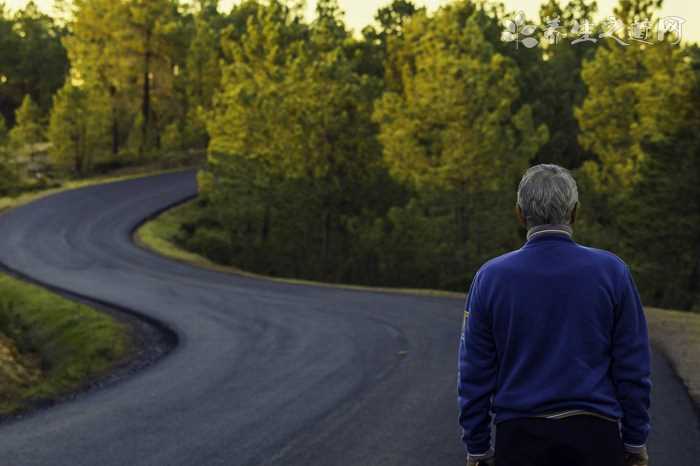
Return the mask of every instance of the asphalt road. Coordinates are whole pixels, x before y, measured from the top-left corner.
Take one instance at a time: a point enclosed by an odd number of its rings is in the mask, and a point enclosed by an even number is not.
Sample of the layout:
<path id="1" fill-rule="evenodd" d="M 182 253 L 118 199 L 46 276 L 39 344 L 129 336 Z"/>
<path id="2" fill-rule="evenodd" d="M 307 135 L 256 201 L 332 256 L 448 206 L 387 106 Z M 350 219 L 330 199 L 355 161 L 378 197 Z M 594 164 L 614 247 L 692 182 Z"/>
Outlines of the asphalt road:
<path id="1" fill-rule="evenodd" d="M 0 262 L 47 284 L 141 312 L 167 325 L 178 334 L 179 342 L 173 351 L 155 364 L 116 383 L 16 421 L 0 425 L 0 464 L 9 466 L 54 465 L 86 466 L 199 465 L 460 465 L 463 460 L 456 417 L 456 354 L 462 315 L 462 300 L 291 285 L 216 273 L 169 261 L 134 245 L 129 237 L 134 227 L 155 212 L 196 192 L 193 173 L 187 172 L 85 188 L 52 196 L 0 216 Z M 700 464 L 700 434 L 697 417 L 685 391 L 662 357 L 654 355 L 653 429 L 649 447 L 654 466 L 695 466 Z"/>

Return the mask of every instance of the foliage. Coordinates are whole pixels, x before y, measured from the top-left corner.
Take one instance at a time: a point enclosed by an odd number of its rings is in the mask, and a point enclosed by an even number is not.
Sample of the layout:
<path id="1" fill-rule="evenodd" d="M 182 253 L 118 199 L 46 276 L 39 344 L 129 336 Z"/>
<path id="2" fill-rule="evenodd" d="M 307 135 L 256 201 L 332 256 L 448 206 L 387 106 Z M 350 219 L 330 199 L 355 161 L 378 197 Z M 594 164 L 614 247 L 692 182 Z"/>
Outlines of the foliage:
<path id="1" fill-rule="evenodd" d="M 165 163 L 173 154 L 208 149 L 208 164 L 199 174 L 200 199 L 194 213 L 174 236 L 179 244 L 217 261 L 269 274 L 378 285 L 463 289 L 475 270 L 488 258 L 518 247 L 525 237 L 511 215 L 518 179 L 529 165 L 547 162 L 573 169 L 582 199 L 575 235 L 580 242 L 618 252 L 632 267 L 646 302 L 683 308 L 700 307 L 700 233 L 698 229 L 698 111 L 700 56 L 697 45 L 663 43 L 621 46 L 611 39 L 572 45 L 572 37 L 538 35 L 538 47 L 515 47 L 515 42 L 502 40 L 505 25 L 520 18 L 500 3 L 454 0 L 432 13 L 408 0 L 394 0 L 376 11 L 375 22 L 353 36 L 346 27 L 337 0 L 320 0 L 313 21 L 306 21 L 302 0 L 244 0 L 223 13 L 215 0 L 73 0 L 61 26 L 31 5 L 13 16 L 0 7 L 0 104 L 14 149 L 34 147 L 30 142 L 42 141 L 46 113 L 49 117 L 50 162 L 55 171 L 78 176 L 130 163 Z M 540 8 L 540 25 L 558 21 L 562 32 L 573 24 L 592 20 L 598 8 L 594 0 L 548 0 Z M 621 0 L 614 12 L 626 25 L 659 12 L 660 0 Z M 22 184 L 16 150 L 0 150 L 1 192 L 12 193 Z M 30 52 L 41 59 L 43 77 L 26 64 Z M 71 62 L 67 81 L 65 53 Z"/>
<path id="2" fill-rule="evenodd" d="M 401 51 L 403 57 L 411 66 L 402 66 L 402 93 L 386 92 L 378 104 L 376 118 L 381 125 L 380 139 L 383 144 L 385 157 L 393 174 L 418 186 L 430 186 L 449 189 L 458 189 L 463 193 L 500 188 L 501 182 L 509 183 L 515 174 L 520 174 L 527 166 L 528 161 L 547 137 L 545 127 L 534 128 L 530 107 L 515 108 L 518 92 L 518 71 L 513 62 L 494 51 L 486 41 L 473 17 L 461 25 L 456 11 L 460 4 L 442 10 L 431 20 L 422 14 L 406 28 L 406 41 L 411 43 L 412 51 Z"/>
<path id="3" fill-rule="evenodd" d="M 336 5 L 332 2 L 319 2 L 317 20 L 308 27 L 302 25 L 292 9 L 279 2 L 271 2 L 268 6 L 259 8 L 248 21 L 240 40 L 224 39 L 224 54 L 230 60 L 223 68 L 221 91 L 214 96 L 214 107 L 209 119 L 211 192 L 204 189 L 220 223 L 232 229 L 229 234 L 233 250 L 249 245 L 268 251 L 281 248 L 277 257 L 288 255 L 304 257 L 315 265 L 306 274 L 332 277 L 337 273 L 332 260 L 345 242 L 342 216 L 350 214 L 365 205 L 365 191 L 379 169 L 380 154 L 371 117 L 373 99 L 377 94 L 378 80 L 357 73 L 344 45 L 351 38 L 339 20 Z"/>
<path id="4" fill-rule="evenodd" d="M 68 83 L 55 95 L 48 130 L 48 136 L 51 143 L 50 158 L 54 166 L 70 171 L 79 176 L 84 176 L 93 171 L 96 162 L 104 158 L 109 152 L 110 143 L 109 138 L 110 114 L 105 110 L 109 108 L 109 98 L 99 89 L 86 90 Z"/>
<path id="5" fill-rule="evenodd" d="M 586 42 L 573 45 L 563 37 L 564 31 L 557 31 L 558 35 L 543 37 L 541 44 L 543 48 L 542 56 L 547 58 L 530 65 L 530 74 L 535 74 L 532 80 L 533 90 L 525 90 L 527 96 L 531 96 L 535 121 L 548 127 L 549 131 L 548 141 L 541 146 L 532 163 L 555 163 L 571 169 L 578 169 L 583 162 L 592 158 L 593 154 L 582 146 L 577 138 L 580 132 L 579 124 L 574 114 L 574 109 L 581 105 L 586 94 L 586 88 L 581 75 L 581 69 L 585 60 L 590 59 L 596 51 L 597 44 Z M 593 22 L 593 15 L 597 9 L 595 1 L 581 0 L 570 1 L 562 7 L 557 0 L 551 0 L 540 7 L 540 24 L 564 25 L 581 24 L 585 21 Z"/>
<path id="6" fill-rule="evenodd" d="M 208 142 L 208 136 L 206 130 L 206 111 L 211 108 L 212 99 L 221 79 L 221 71 L 219 66 L 220 48 L 211 46 L 219 43 L 220 34 L 206 17 L 206 10 L 202 9 L 195 21 L 195 33 L 188 50 L 185 80 L 187 96 L 187 121 L 185 129 L 186 136 L 180 145 L 206 147 Z"/>
<path id="7" fill-rule="evenodd" d="M 36 145 L 45 141 L 45 135 L 44 118 L 39 107 L 32 99 L 30 95 L 26 95 L 23 100 L 21 105 L 17 110 L 15 116 L 16 125 L 9 131 L 9 148 L 11 152 L 10 157 L 13 163 L 17 164 L 20 157 L 28 157 L 28 161 L 32 161 L 37 153 L 37 149 Z"/>
<path id="8" fill-rule="evenodd" d="M 116 2 L 109 0 L 76 0 L 73 5 L 72 20 L 69 25 L 71 33 L 64 41 L 70 58 L 73 78 L 108 95 L 110 99 L 112 154 L 116 156 L 123 151 L 134 152 L 142 156 L 161 148 L 161 135 L 171 122 L 184 117 L 184 107 L 175 88 L 177 70 L 184 70 L 190 20 L 183 18 L 176 2 L 165 0 L 125 0 Z"/>
<path id="9" fill-rule="evenodd" d="M 398 50 L 390 49 L 390 53 L 399 55 L 401 92 L 387 91 L 376 106 L 375 118 L 380 125 L 380 136 L 386 161 L 392 174 L 420 191 L 436 190 L 439 194 L 431 196 L 443 209 L 432 209 L 438 222 L 454 222 L 451 228 L 443 229 L 443 240 L 457 255 L 449 269 L 453 275 L 470 268 L 484 258 L 483 238 L 479 230 L 488 225 L 479 222 L 481 207 L 476 199 L 485 198 L 498 205 L 506 193 L 510 194 L 519 177 L 547 137 L 547 127 L 535 126 L 530 105 L 519 105 L 519 73 L 516 63 L 495 50 L 481 30 L 478 13 L 467 3 L 457 2 L 429 17 L 424 13 L 416 15 L 404 30 L 404 41 L 397 43 Z M 511 228 L 497 227 L 492 232 L 507 244 L 517 228 L 513 224 Z M 448 231 L 454 231 L 452 238 L 446 235 Z"/>
<path id="10" fill-rule="evenodd" d="M 579 139 L 582 145 L 595 154 L 595 158 L 584 163 L 580 172 L 592 203 L 582 210 L 584 238 L 619 252 L 628 258 L 639 279 L 640 289 L 645 300 L 659 306 L 688 308 L 699 305 L 700 243 L 700 205 L 696 179 L 700 173 L 700 141 L 694 131 L 699 122 L 696 105 L 700 90 L 697 49 L 676 46 L 666 41 L 650 47 L 599 47 L 594 57 L 583 65 L 582 76 L 589 93 L 576 113 L 581 129 Z M 630 19 L 651 12 L 654 1 L 622 2 L 620 7 Z"/>
<path id="11" fill-rule="evenodd" d="M 26 95 L 30 95 L 44 113 L 48 112 L 53 93 L 63 85 L 68 68 L 68 62 L 66 51 L 61 42 L 66 33 L 65 29 L 61 27 L 49 16 L 40 12 L 35 3 L 30 0 L 25 7 L 13 14 L 9 13 L 0 1 L 0 115 L 4 117 L 10 127 L 15 126 L 14 114 Z"/>
<path id="12" fill-rule="evenodd" d="M 8 133 L 4 118 L 0 114 L 0 195 L 6 195 L 12 192 L 18 183 L 16 171 L 13 169 L 13 165 L 7 145 L 8 137 Z"/>

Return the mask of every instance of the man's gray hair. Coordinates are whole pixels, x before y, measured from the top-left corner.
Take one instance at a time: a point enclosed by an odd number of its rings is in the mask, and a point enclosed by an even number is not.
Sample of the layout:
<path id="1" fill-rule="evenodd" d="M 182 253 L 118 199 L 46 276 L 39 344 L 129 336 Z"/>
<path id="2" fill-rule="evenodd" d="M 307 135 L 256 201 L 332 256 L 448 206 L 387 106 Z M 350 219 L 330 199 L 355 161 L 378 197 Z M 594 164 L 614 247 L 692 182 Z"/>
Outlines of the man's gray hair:
<path id="1" fill-rule="evenodd" d="M 545 224 L 569 224 L 571 214 L 578 201 L 578 193 L 577 184 L 567 169 L 553 164 L 540 164 L 527 169 L 520 182 L 517 194 L 517 203 L 525 217 L 528 228 Z"/>

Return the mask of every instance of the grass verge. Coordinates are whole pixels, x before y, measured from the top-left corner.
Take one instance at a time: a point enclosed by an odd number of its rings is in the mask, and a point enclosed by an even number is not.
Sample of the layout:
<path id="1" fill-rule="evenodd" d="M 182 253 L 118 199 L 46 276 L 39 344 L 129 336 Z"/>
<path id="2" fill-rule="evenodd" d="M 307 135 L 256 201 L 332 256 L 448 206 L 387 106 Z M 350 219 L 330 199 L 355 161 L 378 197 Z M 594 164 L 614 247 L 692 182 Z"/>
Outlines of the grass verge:
<path id="1" fill-rule="evenodd" d="M 293 284 L 301 284 L 380 292 L 389 292 L 463 299 L 465 294 L 436 290 L 383 288 L 348 285 L 337 285 L 303 280 L 268 277 L 217 264 L 203 256 L 183 249 L 177 243 L 176 238 L 182 225 L 194 218 L 195 201 L 191 201 L 166 211 L 155 218 L 143 224 L 135 233 L 135 239 L 139 244 L 164 256 L 201 267 L 223 272 Z M 676 372 L 683 381 L 696 405 L 700 410 L 700 314 L 652 308 L 645 308 L 652 343 L 668 357 Z"/>
<path id="2" fill-rule="evenodd" d="M 6 275 L 0 275 L 0 415 L 9 415 L 40 405 L 75 391 L 109 372 L 115 366 L 130 358 L 133 345 L 131 333 L 127 325 L 106 314 L 64 298 L 35 285 L 26 283 Z"/>
<path id="3" fill-rule="evenodd" d="M 182 224 L 193 218 L 196 207 L 196 201 L 192 200 L 165 211 L 156 217 L 146 222 L 137 229 L 134 235 L 136 243 L 147 249 L 152 250 L 168 258 L 216 271 L 284 283 L 357 290 L 375 292 L 412 294 L 425 296 L 446 297 L 464 299 L 464 293 L 459 293 L 439 290 L 400 288 L 370 287 L 358 285 L 342 284 L 332 284 L 309 280 L 275 277 L 253 273 L 235 267 L 218 264 L 199 254 L 184 249 L 177 244 L 176 238 Z"/>

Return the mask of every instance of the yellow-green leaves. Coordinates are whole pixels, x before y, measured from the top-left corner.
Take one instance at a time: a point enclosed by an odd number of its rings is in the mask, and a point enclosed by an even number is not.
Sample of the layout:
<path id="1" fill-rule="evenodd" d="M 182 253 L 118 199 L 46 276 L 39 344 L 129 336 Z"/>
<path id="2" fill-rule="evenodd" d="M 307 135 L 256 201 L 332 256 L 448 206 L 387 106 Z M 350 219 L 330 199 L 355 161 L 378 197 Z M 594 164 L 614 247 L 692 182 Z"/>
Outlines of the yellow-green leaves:
<path id="1" fill-rule="evenodd" d="M 48 129 L 48 136 L 51 142 L 49 153 L 50 159 L 53 165 L 60 170 L 65 170 L 79 176 L 85 176 L 93 170 L 95 163 L 103 159 L 110 153 L 110 125 L 109 102 L 108 96 L 100 89 L 94 87 L 86 89 L 67 83 L 55 96 Z"/>
<path id="2" fill-rule="evenodd" d="M 647 48 L 637 46 L 623 47 L 615 46 L 598 48 L 594 59 L 585 63 L 582 74 L 588 90 L 588 94 L 582 106 L 575 111 L 581 130 L 580 140 L 583 146 L 597 155 L 599 162 L 590 161 L 585 164 L 584 170 L 596 183 L 597 188 L 604 191 L 609 190 L 630 189 L 640 178 L 639 168 L 646 155 L 642 146 L 643 142 L 660 142 L 668 138 L 683 125 L 683 120 L 687 118 L 692 105 L 689 97 L 697 79 L 686 59 L 687 51 L 663 42 Z"/>
<path id="3" fill-rule="evenodd" d="M 380 137 L 384 150 L 384 158 L 395 176 L 414 185 L 451 189 L 462 188 L 471 192 L 489 188 L 496 188 L 512 174 L 524 170 L 529 160 L 547 139 L 546 128 L 534 128 L 531 111 L 526 105 L 518 109 L 519 89 L 519 70 L 512 60 L 494 51 L 474 17 L 461 24 L 459 15 L 447 8 L 430 18 L 420 13 L 406 28 L 403 41 L 397 42 L 389 52 L 400 58 L 402 90 L 396 92 L 388 91 L 376 105 L 375 120 L 381 127 Z"/>

